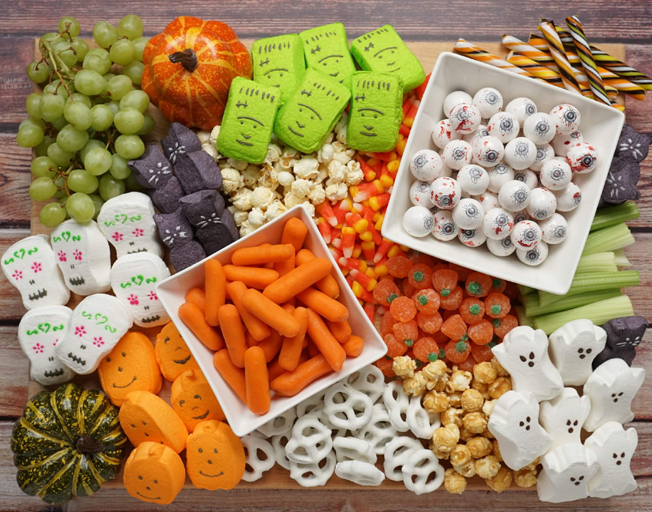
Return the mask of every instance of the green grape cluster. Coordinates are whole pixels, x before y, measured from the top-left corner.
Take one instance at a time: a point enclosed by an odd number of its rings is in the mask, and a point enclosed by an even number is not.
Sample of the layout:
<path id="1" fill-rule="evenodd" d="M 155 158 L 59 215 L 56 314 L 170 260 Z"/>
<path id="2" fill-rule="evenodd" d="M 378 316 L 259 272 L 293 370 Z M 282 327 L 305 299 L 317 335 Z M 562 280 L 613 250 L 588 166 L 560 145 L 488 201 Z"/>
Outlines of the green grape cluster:
<path id="1" fill-rule="evenodd" d="M 93 38 L 98 47 L 92 49 L 79 37 L 80 25 L 75 18 L 68 16 L 59 19 L 58 32 L 50 32 L 42 36 L 39 43 L 42 60 L 30 62 L 26 74 L 34 83 L 43 85 L 42 93 L 32 93 L 27 97 L 26 108 L 29 117 L 20 124 L 17 137 L 19 147 L 34 148 L 35 156 L 30 170 L 35 177 L 29 189 L 30 197 L 36 201 L 59 200 L 45 205 L 40 212 L 40 222 L 47 227 L 55 227 L 69 217 L 80 223 L 96 218 L 104 201 L 139 187 L 127 164 L 128 160 L 139 158 L 146 151 L 142 137 L 154 129 L 154 119 L 146 113 L 150 101 L 148 95 L 140 89 L 143 68 L 143 51 L 148 39 L 143 37 L 143 22 L 137 15 L 126 15 L 116 27 L 107 22 L 97 22 L 93 28 Z"/>

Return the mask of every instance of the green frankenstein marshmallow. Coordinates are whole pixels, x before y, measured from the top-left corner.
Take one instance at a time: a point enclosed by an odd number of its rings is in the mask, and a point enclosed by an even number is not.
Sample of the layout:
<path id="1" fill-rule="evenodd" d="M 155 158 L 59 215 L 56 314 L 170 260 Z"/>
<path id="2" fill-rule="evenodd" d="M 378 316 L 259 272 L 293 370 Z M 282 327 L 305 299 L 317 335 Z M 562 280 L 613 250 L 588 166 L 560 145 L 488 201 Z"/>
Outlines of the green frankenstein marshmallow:
<path id="1" fill-rule="evenodd" d="M 287 34 L 258 40 L 253 43 L 251 52 L 253 67 L 253 80 L 262 84 L 280 88 L 282 103 L 287 100 L 303 77 L 306 67 L 302 40 L 298 34 Z"/>
<path id="2" fill-rule="evenodd" d="M 393 149 L 398 141 L 398 133 L 402 118 L 402 108 L 403 90 L 401 81 L 397 75 L 383 74 L 365 71 L 358 71 L 351 77 L 351 100 L 347 132 L 347 143 L 351 148 L 364 151 L 383 152 Z"/>
<path id="3" fill-rule="evenodd" d="M 322 72 L 342 84 L 348 84 L 350 76 L 355 72 L 355 65 L 351 56 L 345 28 L 342 23 L 333 23 L 304 31 L 300 33 L 303 44 L 307 65 Z"/>
<path id="4" fill-rule="evenodd" d="M 281 141 L 304 153 L 311 153 L 319 149 L 330 132 L 340 118 L 350 99 L 350 92 L 348 86 L 341 85 L 318 71 L 308 68 L 301 82 L 287 102 L 281 107 L 275 121 L 274 132 Z"/>
<path id="5" fill-rule="evenodd" d="M 280 93 L 278 89 L 260 84 L 242 77 L 236 77 L 231 83 L 228 99 L 216 145 L 219 152 L 228 157 L 252 163 L 262 163 L 266 156 L 272 133 L 276 114 L 280 104 Z"/>
<path id="6" fill-rule="evenodd" d="M 392 73 L 397 75 L 401 78 L 404 92 L 411 90 L 420 85 L 425 80 L 425 73 L 419 61 L 407 47 L 391 25 L 386 25 L 378 29 L 363 35 L 353 41 L 351 45 L 351 52 L 355 59 L 363 70 L 381 73 Z"/>

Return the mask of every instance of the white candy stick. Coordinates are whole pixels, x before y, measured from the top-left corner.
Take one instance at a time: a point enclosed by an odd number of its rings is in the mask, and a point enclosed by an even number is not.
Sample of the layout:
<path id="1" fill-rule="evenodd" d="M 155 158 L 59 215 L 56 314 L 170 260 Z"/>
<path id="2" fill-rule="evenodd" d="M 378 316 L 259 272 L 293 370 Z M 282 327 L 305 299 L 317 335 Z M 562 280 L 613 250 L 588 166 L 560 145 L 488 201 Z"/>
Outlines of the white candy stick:
<path id="1" fill-rule="evenodd" d="M 588 483 L 598 470 L 598 462 L 597 457 L 593 451 L 587 449 L 578 442 L 557 447 L 545 455 L 541 460 L 543 467 L 537 478 L 537 490 L 539 499 L 545 502 L 558 503 L 572 501 L 588 497 Z"/>
<path id="2" fill-rule="evenodd" d="M 409 406 L 409 397 L 404 393 L 402 384 L 397 381 L 392 381 L 386 385 L 383 395 L 383 401 L 389 413 L 390 421 L 394 428 L 400 432 L 405 432 L 409 431 L 409 426 L 406 419 Z"/>
<path id="3" fill-rule="evenodd" d="M 370 443 L 377 455 L 384 453 L 385 447 L 389 442 L 397 436 L 397 431 L 393 426 L 390 421 L 389 413 L 386 407 L 383 403 L 378 403 L 374 405 L 372 417 L 369 423 L 360 430 L 357 437 Z"/>
<path id="4" fill-rule="evenodd" d="M 439 488 L 444 481 L 445 471 L 438 459 L 432 451 L 428 449 L 420 449 L 412 454 L 403 466 L 402 470 L 405 487 L 418 495 L 433 492 Z M 434 478 L 430 478 L 434 475 Z"/>
<path id="5" fill-rule="evenodd" d="M 324 486 L 332 476 L 336 466 L 336 456 L 331 450 L 325 457 L 325 462 L 322 466 L 322 461 L 315 463 L 307 463 L 307 464 L 290 461 L 290 477 L 299 483 L 302 487 L 313 487 Z"/>
<path id="6" fill-rule="evenodd" d="M 267 440 L 254 436 L 249 435 L 241 438 L 246 454 L 246 462 L 252 471 L 245 469 L 242 479 L 247 482 L 252 482 L 260 479 L 264 473 L 273 467 L 275 463 L 275 451 L 273 447 Z M 261 450 L 267 458 L 261 459 L 257 453 Z"/>
<path id="7" fill-rule="evenodd" d="M 550 401 L 545 401 L 540 404 L 539 421 L 548 434 L 552 437 L 553 441 L 552 449 L 564 444 L 571 443 L 581 443 L 580 435 L 582 427 L 589 413 L 591 406 L 591 402 L 588 396 L 584 396 L 580 397 L 574 388 L 565 388 L 561 394 Z"/>
<path id="8" fill-rule="evenodd" d="M 407 412 L 407 416 L 406 420 L 411 432 L 418 438 L 426 439 L 430 439 L 436 429 L 440 427 L 440 415 L 437 413 L 430 413 L 426 411 L 421 402 L 421 396 L 412 396 L 410 399 L 410 404 Z"/>
<path id="9" fill-rule="evenodd" d="M 399 436 L 390 441 L 385 447 L 384 454 L 384 471 L 388 479 L 395 481 L 402 481 L 403 477 L 402 468 L 412 454 L 424 448 L 421 442 L 413 438 L 405 436 Z"/>
<path id="10" fill-rule="evenodd" d="M 350 481 L 358 485 L 365 486 L 378 486 L 385 480 L 385 474 L 372 464 L 367 462 L 362 462 L 357 460 L 339 461 L 335 468 L 335 474 L 342 479 Z"/>
<path id="11" fill-rule="evenodd" d="M 337 461 L 340 462 L 350 460 L 360 461 L 375 464 L 377 456 L 372 445 L 368 442 L 358 438 L 352 437 L 336 437 L 333 442 L 333 447 L 336 453 Z"/>

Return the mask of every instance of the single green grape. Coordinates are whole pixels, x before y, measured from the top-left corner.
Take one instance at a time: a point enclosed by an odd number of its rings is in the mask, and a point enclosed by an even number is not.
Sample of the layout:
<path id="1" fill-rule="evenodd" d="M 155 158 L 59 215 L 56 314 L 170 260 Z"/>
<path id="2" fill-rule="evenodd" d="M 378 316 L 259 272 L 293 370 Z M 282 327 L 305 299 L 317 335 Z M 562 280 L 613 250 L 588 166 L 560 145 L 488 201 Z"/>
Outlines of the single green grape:
<path id="1" fill-rule="evenodd" d="M 45 205 L 41 210 L 39 214 L 39 220 L 45 227 L 54 228 L 63 222 L 66 217 L 66 211 L 65 206 L 63 206 L 57 202 L 53 202 Z"/>
<path id="2" fill-rule="evenodd" d="M 126 37 L 131 40 L 133 40 L 141 37 L 143 33 L 144 28 L 143 23 L 140 17 L 134 14 L 130 14 L 123 17 L 120 21 L 118 25 L 118 35 L 121 37 Z"/>
<path id="3" fill-rule="evenodd" d="M 50 158 L 46 156 L 41 156 L 34 159 L 31 164 L 30 169 L 32 174 L 37 177 L 45 177 L 51 179 L 56 175 L 56 171 L 58 167 L 54 161 Z"/>
<path id="4" fill-rule="evenodd" d="M 69 189 L 75 192 L 80 192 L 86 194 L 91 194 L 98 188 L 99 182 L 96 176 L 83 169 L 75 169 L 68 174 L 67 183 Z"/>
<path id="5" fill-rule="evenodd" d="M 47 156 L 47 151 L 50 145 L 54 144 L 56 140 L 48 135 L 45 135 L 43 141 L 34 148 L 33 147 L 36 157 Z"/>
<path id="6" fill-rule="evenodd" d="M 84 162 L 86 156 L 92 149 L 97 148 L 105 148 L 105 143 L 98 139 L 89 139 L 85 146 L 78 153 L 79 158 L 81 162 Z"/>
<path id="7" fill-rule="evenodd" d="M 75 37 L 79 35 L 80 31 L 80 25 L 78 21 L 74 17 L 70 16 L 64 16 L 59 20 L 58 24 L 58 28 L 59 32 L 63 32 L 67 30 L 70 36 Z"/>
<path id="8" fill-rule="evenodd" d="M 57 187 L 49 177 L 39 177 L 32 181 L 29 188 L 29 194 L 32 199 L 36 201 L 46 201 L 52 198 L 57 191 Z"/>
<path id="9" fill-rule="evenodd" d="M 113 163 L 112 155 L 108 150 L 103 147 L 94 147 L 84 156 L 83 163 L 87 171 L 96 176 L 99 176 L 105 173 L 109 170 Z"/>
<path id="10" fill-rule="evenodd" d="M 99 185 L 99 193 L 101 198 L 105 201 L 118 196 L 125 192 L 125 183 L 121 180 L 116 179 L 109 173 L 103 175 L 100 180 Z"/>
<path id="11" fill-rule="evenodd" d="M 112 60 L 115 64 L 123 65 L 123 66 L 127 64 L 133 60 L 135 51 L 133 43 L 128 39 L 119 39 L 110 47 L 110 56 Z"/>
<path id="12" fill-rule="evenodd" d="M 144 123 L 144 116 L 140 111 L 134 108 L 127 108 L 119 111 L 114 117 L 114 124 L 116 128 L 120 133 L 129 135 L 137 133 L 142 127 Z"/>
<path id="13" fill-rule="evenodd" d="M 148 94 L 141 90 L 132 90 L 127 94 L 120 100 L 119 105 L 120 109 L 133 108 L 138 109 L 141 113 L 145 113 L 150 103 L 150 100 Z"/>
<path id="14" fill-rule="evenodd" d="M 25 126 L 30 125 L 28 126 L 33 126 L 41 129 L 45 129 L 46 123 L 41 119 L 35 119 L 31 117 L 29 117 L 25 119 L 19 124 L 19 130 Z"/>
<path id="15" fill-rule="evenodd" d="M 83 63 L 85 57 L 89 51 L 88 46 L 84 40 L 77 37 L 73 37 L 71 44 L 72 48 L 76 51 L 76 59 L 77 63 Z"/>
<path id="16" fill-rule="evenodd" d="M 111 101 L 107 103 L 106 104 L 106 105 L 111 111 L 114 117 L 120 110 L 120 107 L 118 102 L 116 101 Z"/>
<path id="17" fill-rule="evenodd" d="M 74 94 L 75 90 L 74 83 L 72 82 L 66 82 L 67 90 L 64 86 L 59 79 L 54 80 L 43 88 L 43 95 L 50 94 L 61 95 L 66 101 L 69 96 L 69 91 Z"/>
<path id="18" fill-rule="evenodd" d="M 102 75 L 106 83 L 107 83 L 113 78 L 118 75 L 110 72 L 103 75 Z"/>
<path id="19" fill-rule="evenodd" d="M 140 62 L 144 61 L 143 60 L 143 53 L 146 45 L 149 40 L 149 37 L 139 37 L 133 41 L 135 50 L 134 59 Z"/>
<path id="20" fill-rule="evenodd" d="M 31 93 L 26 100 L 26 109 L 29 116 L 35 119 L 42 119 L 42 114 L 40 110 L 40 106 L 42 94 L 38 93 Z"/>
<path id="21" fill-rule="evenodd" d="M 89 138 L 89 134 L 86 131 L 78 130 L 72 125 L 66 125 L 58 132 L 56 140 L 58 145 L 65 151 L 75 152 L 81 150 L 86 144 Z"/>
<path id="22" fill-rule="evenodd" d="M 66 209 L 66 208 L 67 203 L 69 195 L 65 194 L 59 198 L 58 203 L 64 210 L 65 215 L 65 219 L 63 220 L 67 220 L 71 218 L 70 217 Z"/>
<path id="23" fill-rule="evenodd" d="M 92 120 L 90 107 L 81 101 L 71 101 L 65 106 L 64 113 L 66 120 L 78 130 L 87 130 L 91 125 Z"/>
<path id="24" fill-rule="evenodd" d="M 95 208 L 93 200 L 86 193 L 75 193 L 68 197 L 66 204 L 66 210 L 72 219 L 79 223 L 85 223 L 91 221 L 95 213 Z"/>
<path id="25" fill-rule="evenodd" d="M 113 119 L 114 117 L 110 107 L 104 104 L 99 104 L 91 107 L 91 115 L 92 119 L 91 126 L 94 130 L 99 132 L 106 131 L 113 123 Z"/>
<path id="26" fill-rule="evenodd" d="M 26 124 L 19 130 L 16 139 L 17 143 L 20 147 L 27 148 L 32 148 L 36 146 L 41 143 L 44 137 L 44 133 L 41 128 L 32 124 Z"/>
<path id="27" fill-rule="evenodd" d="M 71 95 L 71 97 L 66 100 L 66 105 L 70 102 L 77 101 L 82 102 L 89 108 L 91 108 L 92 104 L 91 99 L 87 96 L 83 94 L 76 92 Z"/>
<path id="28" fill-rule="evenodd" d="M 138 182 L 134 176 L 133 172 L 132 171 L 124 180 L 124 182 L 128 190 L 133 191 L 141 191 L 143 188 Z"/>
<path id="29" fill-rule="evenodd" d="M 47 150 L 47 156 L 54 161 L 57 166 L 62 167 L 68 167 L 70 164 L 74 156 L 73 152 L 65 151 L 61 147 L 55 142 L 49 146 Z"/>
<path id="30" fill-rule="evenodd" d="M 116 153 L 126 160 L 138 159 L 145 151 L 145 146 L 140 136 L 123 134 L 118 137 L 115 141 L 115 147 Z"/>
<path id="31" fill-rule="evenodd" d="M 58 131 L 60 131 L 64 127 L 69 124 L 68 122 L 63 115 L 62 116 L 55 120 L 51 122 L 52 126 Z"/>
<path id="32" fill-rule="evenodd" d="M 118 40 L 118 33 L 115 27 L 109 23 L 103 21 L 95 24 L 93 28 L 93 37 L 99 46 L 103 48 L 108 48 L 114 43 Z"/>
<path id="33" fill-rule="evenodd" d="M 142 76 L 144 69 L 144 63 L 134 60 L 131 61 L 131 62 L 124 66 L 123 71 L 124 75 L 128 76 L 134 84 L 140 85 L 142 81 Z"/>
<path id="34" fill-rule="evenodd" d="M 35 61 L 31 61 L 28 65 L 26 70 L 28 78 L 33 82 L 37 84 L 40 84 L 46 81 L 50 75 L 50 70 L 48 66 L 43 62 L 38 63 Z"/>
<path id="35" fill-rule="evenodd" d="M 88 96 L 97 95 L 103 92 L 105 85 L 102 75 L 95 71 L 83 69 L 76 74 L 74 82 L 75 84 L 75 88 L 80 92 Z"/>
<path id="36" fill-rule="evenodd" d="M 102 48 L 94 48 L 88 52 L 83 61 L 83 69 L 91 70 L 103 75 L 109 72 L 112 62 L 108 51 Z"/>
<path id="37" fill-rule="evenodd" d="M 131 171 L 127 164 L 127 160 L 122 157 L 116 153 L 112 155 L 112 164 L 109 170 L 111 175 L 115 178 L 120 180 L 124 180 L 130 175 Z"/>
<path id="38" fill-rule="evenodd" d="M 73 49 L 71 41 L 67 40 L 58 41 L 52 45 L 52 50 L 63 62 L 66 66 L 70 67 L 74 66 L 77 62 L 77 57 Z"/>
<path id="39" fill-rule="evenodd" d="M 155 121 L 153 117 L 148 114 L 144 114 L 144 121 L 143 125 L 140 130 L 135 134 L 140 135 L 146 135 L 152 131 L 154 129 L 155 125 Z"/>
<path id="40" fill-rule="evenodd" d="M 110 96 L 112 100 L 118 101 L 133 89 L 132 81 L 128 76 L 122 75 L 117 75 L 109 81 L 106 85 L 106 91 Z"/>
<path id="41" fill-rule="evenodd" d="M 104 201 L 100 196 L 96 194 L 93 194 L 89 196 L 93 202 L 94 206 L 94 213 L 93 220 L 97 220 L 97 218 L 104 203 Z"/>
<path id="42" fill-rule="evenodd" d="M 59 94 L 43 94 L 40 98 L 39 108 L 43 119 L 48 122 L 52 122 L 59 118 L 63 115 L 65 104 L 65 100 L 63 96 Z"/>
<path id="43" fill-rule="evenodd" d="M 54 197 L 58 199 L 65 198 L 69 197 L 68 196 L 66 189 L 66 178 L 63 176 L 58 177 L 54 182 L 57 188 L 57 192 L 56 192 Z"/>

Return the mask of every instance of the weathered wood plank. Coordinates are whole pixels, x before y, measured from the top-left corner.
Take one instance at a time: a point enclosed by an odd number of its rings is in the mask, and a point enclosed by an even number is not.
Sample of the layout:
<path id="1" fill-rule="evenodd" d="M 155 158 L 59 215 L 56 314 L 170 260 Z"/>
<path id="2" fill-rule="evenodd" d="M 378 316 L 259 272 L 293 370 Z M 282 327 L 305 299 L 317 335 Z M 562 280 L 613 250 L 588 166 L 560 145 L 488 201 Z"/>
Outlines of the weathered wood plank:
<path id="1" fill-rule="evenodd" d="M 18 147 L 15 140 L 15 133 L 0 133 L 0 198 L 0 229 L 22 228 L 21 229 L 29 228 L 30 224 L 31 209 L 30 207 L 31 201 L 28 190 L 31 182 L 31 176 L 30 167 L 32 159 L 32 150 Z M 25 96 L 30 93 L 28 91 L 21 95 Z"/>
<path id="2" fill-rule="evenodd" d="M 17 290 L 7 282 L 4 275 L 0 274 L 0 322 L 7 321 L 16 321 L 20 319 L 25 312 L 20 296 Z M 2 254 L 13 244 L 30 234 L 28 229 L 16 229 L 6 230 L 0 229 L 0 254 Z"/>
<path id="3" fill-rule="evenodd" d="M 647 133 L 652 133 L 652 99 L 647 95 L 644 101 L 640 102 L 629 98 L 626 102 L 627 111 L 627 122 L 631 124 L 638 130 Z M 627 46 L 626 57 L 626 62 L 630 65 L 648 76 L 652 76 L 652 45 L 646 44 L 633 44 Z M 648 166 L 650 161 L 648 159 Z"/>
<path id="4" fill-rule="evenodd" d="M 636 314 L 652 319 L 652 302 L 650 299 L 650 286 L 652 286 L 652 269 L 650 266 L 650 255 L 652 252 L 652 233 L 634 233 L 636 243 L 626 248 L 625 252 L 634 270 L 638 270 L 640 273 L 641 286 L 624 289 L 631 298 Z"/>
<path id="5" fill-rule="evenodd" d="M 13 326 L 0 326 L 0 366 L 0 417 L 21 416 L 25 403 L 28 398 L 29 368 L 29 362 L 19 345 L 16 334 L 18 329 Z"/>

